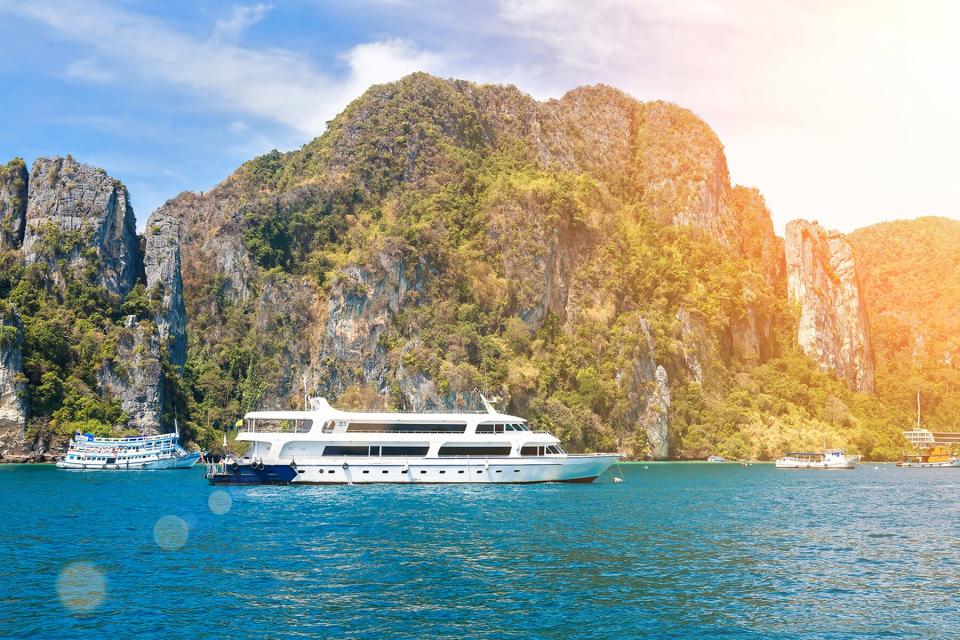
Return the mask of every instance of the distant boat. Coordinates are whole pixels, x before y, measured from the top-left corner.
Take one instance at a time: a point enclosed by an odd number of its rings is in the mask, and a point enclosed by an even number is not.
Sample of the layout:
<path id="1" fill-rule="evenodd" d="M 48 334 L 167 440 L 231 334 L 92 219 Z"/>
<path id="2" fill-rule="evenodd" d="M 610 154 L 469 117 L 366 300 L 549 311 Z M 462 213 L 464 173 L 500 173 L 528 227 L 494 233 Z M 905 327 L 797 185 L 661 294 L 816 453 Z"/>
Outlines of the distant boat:
<path id="1" fill-rule="evenodd" d="M 897 463 L 897 467 L 912 468 L 937 468 L 960 467 L 960 459 L 951 455 L 948 446 L 960 444 L 960 433 L 938 432 L 934 433 L 924 429 L 915 429 L 904 432 L 904 436 L 916 449 L 918 453 L 906 456 L 905 460 Z"/>
<path id="2" fill-rule="evenodd" d="M 722 463 L 727 461 L 724 457 L 717 455 L 710 455 L 706 460 L 706 462 L 711 463 Z"/>
<path id="3" fill-rule="evenodd" d="M 828 470 L 841 469 L 854 469 L 857 460 L 851 457 L 847 457 L 843 449 L 827 449 L 822 452 L 789 452 L 775 462 L 776 469 L 824 469 Z"/>
<path id="4" fill-rule="evenodd" d="M 72 438 L 67 452 L 56 464 L 57 468 L 69 470 L 141 470 L 184 469 L 193 467 L 200 460 L 201 452 L 188 452 L 179 443 L 179 430 L 175 432 L 150 436 L 138 436 L 119 438 L 105 438 L 79 432 Z"/>
<path id="5" fill-rule="evenodd" d="M 960 467 L 960 459 L 951 455 L 948 447 L 960 445 L 960 433 L 950 432 L 934 432 L 921 428 L 920 411 L 920 395 L 918 389 L 917 396 L 917 423 L 914 429 L 903 432 L 904 437 L 915 449 L 917 453 L 905 456 L 905 460 L 896 464 L 898 467 L 909 468 L 939 468 Z"/>

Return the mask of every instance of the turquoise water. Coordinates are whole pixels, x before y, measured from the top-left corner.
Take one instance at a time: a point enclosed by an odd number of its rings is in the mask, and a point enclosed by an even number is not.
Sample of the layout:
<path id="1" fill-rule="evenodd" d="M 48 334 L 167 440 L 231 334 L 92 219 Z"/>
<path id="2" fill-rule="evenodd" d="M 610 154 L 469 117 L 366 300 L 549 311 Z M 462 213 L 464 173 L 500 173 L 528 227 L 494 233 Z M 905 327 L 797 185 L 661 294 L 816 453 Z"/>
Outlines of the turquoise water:
<path id="1" fill-rule="evenodd" d="M 0 466 L 0 540 L 6 558 L 0 567 L 0 635 L 12 637 L 98 638 L 102 637 L 361 638 L 726 638 L 959 637 L 960 551 L 957 546 L 960 470 L 899 470 L 887 464 L 844 472 L 776 471 L 769 465 L 650 464 L 624 466 L 626 482 L 614 485 L 608 476 L 593 485 L 289 487 L 213 488 L 204 483 L 201 472 L 67 473 L 45 466 Z"/>

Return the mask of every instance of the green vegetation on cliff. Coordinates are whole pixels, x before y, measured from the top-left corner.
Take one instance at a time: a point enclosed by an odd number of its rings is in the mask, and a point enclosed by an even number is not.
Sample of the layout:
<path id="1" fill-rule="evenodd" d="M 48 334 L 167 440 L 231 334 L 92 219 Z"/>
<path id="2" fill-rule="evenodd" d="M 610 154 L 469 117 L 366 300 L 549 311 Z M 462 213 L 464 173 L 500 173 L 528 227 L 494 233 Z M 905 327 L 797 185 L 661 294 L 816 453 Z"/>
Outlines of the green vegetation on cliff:
<path id="1" fill-rule="evenodd" d="M 876 379 L 876 394 L 905 413 L 907 425 L 915 420 L 916 394 L 920 390 L 923 424 L 932 430 L 960 431 L 960 289 L 960 221 L 935 217 L 881 223 L 858 230 L 849 235 L 854 250 L 870 319 L 877 366 Z"/>
<path id="2" fill-rule="evenodd" d="M 99 390 L 97 376 L 103 367 L 121 367 L 125 364 L 116 361 L 116 339 L 126 315 L 135 312 L 99 284 L 94 254 L 79 274 L 62 262 L 51 270 L 48 265 L 36 263 L 25 266 L 15 251 L 0 252 L 0 305 L 15 305 L 24 327 L 23 361 L 31 410 L 28 438 L 48 440 L 51 435 L 72 433 L 77 430 L 112 435 L 114 426 L 124 424 L 127 419 L 116 400 L 105 400 Z"/>

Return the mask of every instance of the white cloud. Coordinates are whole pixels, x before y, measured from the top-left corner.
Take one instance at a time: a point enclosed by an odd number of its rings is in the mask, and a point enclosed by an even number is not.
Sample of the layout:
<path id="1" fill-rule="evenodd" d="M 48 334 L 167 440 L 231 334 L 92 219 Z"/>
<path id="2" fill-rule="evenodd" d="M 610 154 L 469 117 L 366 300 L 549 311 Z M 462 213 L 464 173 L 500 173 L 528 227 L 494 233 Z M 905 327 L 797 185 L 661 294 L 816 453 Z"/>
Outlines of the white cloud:
<path id="1" fill-rule="evenodd" d="M 165 82 L 187 90 L 213 105 L 284 124 L 311 136 L 321 133 L 326 123 L 373 81 L 388 81 L 415 70 L 436 71 L 441 63 L 439 57 L 418 50 L 408 42 L 392 39 L 358 45 L 346 52 L 347 72 L 343 78 L 320 72 L 308 60 L 294 52 L 276 49 L 260 50 L 242 47 L 223 38 L 229 34 L 238 35 L 243 28 L 264 15 L 268 8 L 260 4 L 219 24 L 217 37 L 201 39 L 175 30 L 155 19 L 126 12 L 99 2 L 53 2 L 49 0 L 34 0 L 28 3 L 0 0 L 0 8 L 38 21 L 59 34 L 90 49 L 103 62 L 112 64 L 114 73 L 124 72 L 132 77 Z"/>
<path id="2" fill-rule="evenodd" d="M 234 6 L 231 11 L 230 16 L 216 21 L 212 38 L 217 41 L 236 41 L 245 30 L 264 19 L 274 6 L 260 3 L 250 6 Z"/>
<path id="3" fill-rule="evenodd" d="M 98 62 L 91 58 L 84 58 L 72 62 L 65 68 L 65 75 L 69 78 L 97 83 L 106 83 L 111 81 L 114 77 L 112 73 L 100 66 Z"/>
<path id="4" fill-rule="evenodd" d="M 955 154 L 960 145 L 960 85 L 953 81 L 960 73 L 960 4 L 947 0 L 913 3 L 902 0 L 811 0 L 801 3 L 779 3 L 762 0 L 676 2 L 671 0 L 591 0 L 590 5 L 558 0 L 500 0 L 500 18 L 535 50 L 556 61 L 542 72 L 611 83 L 644 100 L 667 99 L 693 109 L 715 128 L 726 147 L 733 179 L 762 188 L 779 226 L 792 217 L 820 217 L 825 224 L 847 230 L 886 218 L 931 214 L 960 216 L 960 190 L 955 187 Z"/>

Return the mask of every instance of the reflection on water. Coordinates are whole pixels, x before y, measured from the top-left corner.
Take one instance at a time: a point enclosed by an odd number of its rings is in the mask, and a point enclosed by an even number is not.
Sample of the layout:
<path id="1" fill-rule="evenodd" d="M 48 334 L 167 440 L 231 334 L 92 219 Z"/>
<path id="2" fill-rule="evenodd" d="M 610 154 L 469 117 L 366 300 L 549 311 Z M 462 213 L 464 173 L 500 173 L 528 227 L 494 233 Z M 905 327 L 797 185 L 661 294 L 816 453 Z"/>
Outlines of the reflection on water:
<path id="1" fill-rule="evenodd" d="M 212 489 L 198 472 L 70 474 L 43 467 L 0 467 L 0 506 L 8 516 L 0 536 L 9 557 L 0 570 L 0 630 L 22 636 L 100 637 L 105 633 L 159 638 L 211 631 L 223 637 L 486 637 L 490 638 L 699 637 L 948 637 L 960 634 L 953 598 L 960 587 L 960 555 L 955 550 L 960 470 L 904 470 L 885 465 L 846 472 L 778 472 L 769 465 L 626 464 L 624 484 L 479 486 L 264 487 Z"/>

